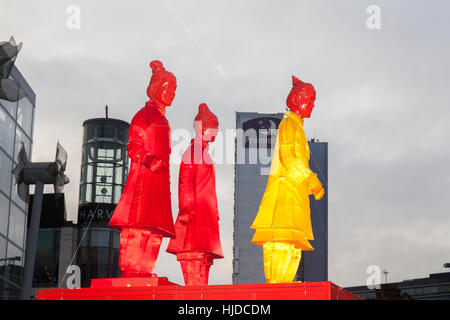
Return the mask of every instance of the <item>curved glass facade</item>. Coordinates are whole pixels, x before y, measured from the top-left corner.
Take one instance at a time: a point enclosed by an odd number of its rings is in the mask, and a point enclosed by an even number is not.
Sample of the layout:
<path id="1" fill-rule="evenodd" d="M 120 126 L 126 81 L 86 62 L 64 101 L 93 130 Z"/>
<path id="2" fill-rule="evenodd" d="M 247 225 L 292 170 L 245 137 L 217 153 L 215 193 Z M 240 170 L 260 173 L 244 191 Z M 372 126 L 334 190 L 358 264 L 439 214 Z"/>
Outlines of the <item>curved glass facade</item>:
<path id="1" fill-rule="evenodd" d="M 112 278 L 120 276 L 119 262 L 120 232 L 109 228 L 91 228 L 88 230 L 82 228 L 83 234 L 79 236 L 84 236 L 82 240 L 80 238 L 81 244 L 79 249 L 78 258 L 79 266 L 81 270 L 81 283 L 82 287 L 90 287 L 90 280 L 94 278 Z"/>
<path id="2" fill-rule="evenodd" d="M 14 65 L 10 76 L 20 87 L 25 94 L 23 98 L 15 102 L 0 99 L 0 299 L 19 299 L 21 291 L 25 253 L 26 233 L 26 220 L 27 204 L 19 198 L 11 171 L 17 163 L 17 156 L 23 141 L 29 158 L 31 158 L 33 129 L 35 106 L 35 94 Z"/>
<path id="3" fill-rule="evenodd" d="M 123 189 L 128 171 L 128 159 L 126 149 L 126 145 L 128 141 L 128 132 L 129 124 L 120 120 L 104 118 L 106 119 L 92 119 L 84 122 L 83 148 L 81 171 L 80 191 L 79 204 L 81 205 L 91 203 L 104 203 L 117 204 Z"/>
<path id="4" fill-rule="evenodd" d="M 126 148 L 128 141 L 128 135 L 129 123 L 120 120 L 105 118 L 86 120 L 83 124 L 83 141 L 80 186 L 78 219 L 80 248 L 77 255 L 77 264 L 81 270 L 81 287 L 89 287 L 91 278 L 107 278 L 120 276 L 119 262 L 120 232 L 108 227 L 108 223 L 119 200 L 123 190 L 128 172 L 128 158 Z"/>

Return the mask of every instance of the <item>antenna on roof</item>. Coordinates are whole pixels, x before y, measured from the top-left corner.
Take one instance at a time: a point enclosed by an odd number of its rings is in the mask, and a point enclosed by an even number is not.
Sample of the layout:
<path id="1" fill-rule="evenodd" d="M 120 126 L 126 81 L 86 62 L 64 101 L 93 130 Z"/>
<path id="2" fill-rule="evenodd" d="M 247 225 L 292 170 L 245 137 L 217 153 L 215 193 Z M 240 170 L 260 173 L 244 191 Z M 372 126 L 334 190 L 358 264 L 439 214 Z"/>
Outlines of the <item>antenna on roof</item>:
<path id="1" fill-rule="evenodd" d="M 108 118 L 108 104 L 107 106 L 106 104 L 105 109 L 106 118 Z"/>
<path id="2" fill-rule="evenodd" d="M 386 270 L 384 270 L 382 271 L 385 276 L 385 283 L 387 284 L 388 283 L 388 279 L 387 279 L 389 272 Z"/>

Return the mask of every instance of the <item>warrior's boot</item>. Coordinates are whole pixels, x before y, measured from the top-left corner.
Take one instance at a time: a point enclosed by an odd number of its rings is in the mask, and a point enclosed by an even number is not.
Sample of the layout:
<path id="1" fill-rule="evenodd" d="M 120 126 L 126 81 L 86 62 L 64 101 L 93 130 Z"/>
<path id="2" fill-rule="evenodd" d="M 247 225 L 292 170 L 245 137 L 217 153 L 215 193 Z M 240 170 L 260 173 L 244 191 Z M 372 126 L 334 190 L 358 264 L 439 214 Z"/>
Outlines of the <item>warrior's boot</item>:
<path id="1" fill-rule="evenodd" d="M 122 228 L 120 236 L 120 249 L 119 264 L 121 272 L 121 277 L 146 277 L 151 276 L 155 266 L 156 259 L 157 259 L 162 239 L 161 235 L 145 229 L 137 228 Z"/>
<path id="2" fill-rule="evenodd" d="M 289 283 L 293 281 L 297 272 L 297 271 L 301 257 L 301 250 L 295 247 L 295 245 L 287 242 L 274 242 L 270 241 L 263 244 L 264 268 L 267 283 Z"/>
<path id="3" fill-rule="evenodd" d="M 211 255 L 207 253 L 203 252 L 183 252 L 177 254 L 177 259 L 180 263 L 185 283 L 186 286 L 201 285 L 208 285 L 208 280 L 210 267 L 213 262 Z"/>

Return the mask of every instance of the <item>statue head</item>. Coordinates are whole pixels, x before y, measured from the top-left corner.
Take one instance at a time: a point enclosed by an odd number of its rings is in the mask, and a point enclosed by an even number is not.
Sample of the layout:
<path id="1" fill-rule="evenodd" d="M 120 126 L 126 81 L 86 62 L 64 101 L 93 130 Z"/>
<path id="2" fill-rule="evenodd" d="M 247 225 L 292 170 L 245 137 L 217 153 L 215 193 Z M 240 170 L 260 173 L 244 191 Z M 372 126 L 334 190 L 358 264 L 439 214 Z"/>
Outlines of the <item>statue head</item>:
<path id="1" fill-rule="evenodd" d="M 197 115 L 194 120 L 194 128 L 196 137 L 201 137 L 203 141 L 209 142 L 213 142 L 218 132 L 218 127 L 219 123 L 217 117 L 211 112 L 206 104 L 203 103 L 199 105 L 199 110 Z"/>
<path id="2" fill-rule="evenodd" d="M 303 118 L 309 118 L 311 114 L 314 107 L 314 103 L 316 98 L 316 92 L 312 84 L 303 82 L 294 76 L 292 76 L 293 86 L 287 98 L 286 103 L 291 112 L 293 112 Z"/>
<path id="3" fill-rule="evenodd" d="M 174 75 L 170 72 L 166 71 L 162 63 L 157 60 L 153 60 L 150 64 L 153 74 L 151 78 L 150 83 L 147 89 L 147 94 L 150 100 L 156 101 L 160 103 L 165 106 L 170 106 L 175 96 L 176 86 L 176 79 Z"/>

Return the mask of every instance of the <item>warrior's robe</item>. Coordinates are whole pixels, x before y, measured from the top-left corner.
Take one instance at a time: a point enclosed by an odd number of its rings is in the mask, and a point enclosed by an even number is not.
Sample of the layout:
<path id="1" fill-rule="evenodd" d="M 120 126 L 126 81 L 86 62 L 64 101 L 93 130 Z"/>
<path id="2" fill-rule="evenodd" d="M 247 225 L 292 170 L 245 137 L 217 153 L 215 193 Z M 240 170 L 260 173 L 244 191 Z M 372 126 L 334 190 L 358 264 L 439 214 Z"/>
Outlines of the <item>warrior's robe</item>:
<path id="1" fill-rule="evenodd" d="M 252 242 L 262 247 L 265 242 L 283 242 L 290 243 L 302 250 L 314 250 L 309 241 L 314 239 L 311 223 L 309 195 L 321 184 L 316 175 L 309 168 L 310 153 L 308 143 L 303 128 L 303 119 L 293 112 L 287 112 L 280 123 L 269 177 L 267 185 L 258 213 L 251 228 L 255 230 Z"/>

